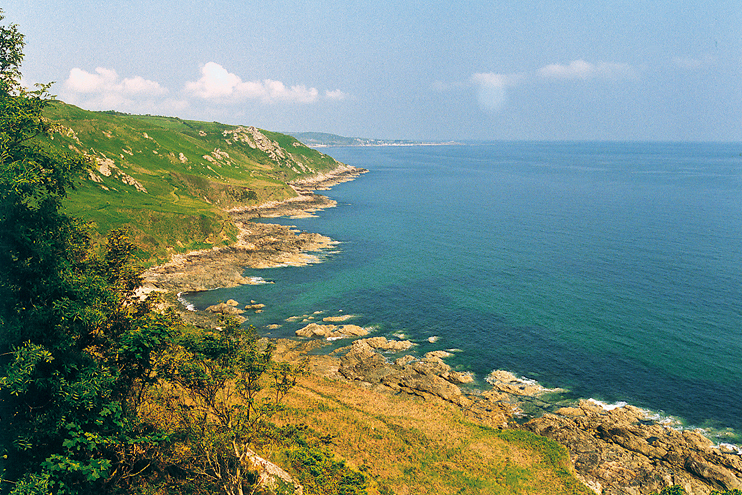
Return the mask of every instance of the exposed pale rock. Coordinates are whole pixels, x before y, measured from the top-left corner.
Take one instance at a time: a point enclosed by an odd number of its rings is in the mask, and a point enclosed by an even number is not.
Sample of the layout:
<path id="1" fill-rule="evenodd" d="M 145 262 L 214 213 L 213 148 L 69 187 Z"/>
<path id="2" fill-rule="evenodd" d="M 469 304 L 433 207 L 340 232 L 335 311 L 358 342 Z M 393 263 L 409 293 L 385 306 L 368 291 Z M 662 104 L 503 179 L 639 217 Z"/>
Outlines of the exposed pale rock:
<path id="1" fill-rule="evenodd" d="M 509 394 L 525 396 L 536 396 L 553 391 L 557 389 L 546 389 L 535 381 L 519 378 L 510 372 L 503 370 L 495 370 L 489 374 L 485 380 L 495 388 L 501 391 Z"/>
<path id="2" fill-rule="evenodd" d="M 316 323 L 310 323 L 310 324 L 295 332 L 297 336 L 313 338 L 311 337 L 329 337 L 337 327 L 334 325 L 320 325 Z"/>
<path id="3" fill-rule="evenodd" d="M 452 356 L 453 354 L 449 352 L 440 350 L 438 351 L 432 351 L 425 354 L 424 359 L 428 360 L 433 359 L 440 359 Z"/>
<path id="4" fill-rule="evenodd" d="M 129 175 L 120 171 L 118 173 L 118 178 L 125 184 L 134 186 L 139 192 L 148 193 L 147 189 L 139 182 L 135 179 Z"/>
<path id="5" fill-rule="evenodd" d="M 391 340 L 387 340 L 387 338 L 382 336 L 377 337 L 373 337 L 365 340 L 368 345 L 374 349 L 378 349 L 394 351 L 402 351 L 407 350 L 415 344 L 407 340 L 403 341 Z"/>
<path id="6" fill-rule="evenodd" d="M 473 383 L 474 381 L 474 376 L 469 372 L 464 372 L 452 371 L 448 373 L 441 376 L 452 383 L 462 384 Z"/>
<path id="7" fill-rule="evenodd" d="M 472 401 L 464 395 L 458 387 L 438 375 L 437 363 L 416 361 L 413 356 L 406 356 L 396 361 L 394 365 L 390 364 L 376 349 L 383 349 L 388 346 L 390 341 L 383 337 L 356 340 L 346 354 L 341 357 L 341 365 L 338 371 L 348 379 L 357 380 L 374 384 L 382 384 L 395 390 L 401 391 L 423 397 L 436 397 L 463 406 L 471 405 Z M 439 362 L 445 369 L 446 364 Z"/>
<path id="8" fill-rule="evenodd" d="M 244 277 L 244 267 L 261 268 L 280 266 L 301 266 L 320 261 L 313 252 L 333 247 L 334 241 L 324 236 L 305 232 L 295 233 L 288 227 L 280 225 L 248 222 L 237 222 L 240 232 L 238 244 L 227 247 L 220 247 L 173 256 L 170 262 L 148 270 L 144 275 L 146 281 L 161 287 L 174 287 L 181 291 L 197 291 L 255 283 L 253 277 Z"/>
<path id="9" fill-rule="evenodd" d="M 295 332 L 297 336 L 313 338 L 311 337 L 324 337 L 330 339 L 335 339 L 362 336 L 369 334 L 368 330 L 362 327 L 354 325 L 344 325 L 340 327 L 330 324 L 326 325 L 322 325 L 315 323 L 310 323 L 310 324 Z"/>
<path id="10" fill-rule="evenodd" d="M 266 489 L 273 493 L 287 493 L 286 488 L 290 489 L 293 495 L 303 495 L 303 486 L 294 479 L 285 471 L 277 465 L 259 456 L 253 450 L 248 450 L 246 457 L 250 467 L 258 473 L 257 486 L 265 490 Z"/>
<path id="11" fill-rule="evenodd" d="M 273 161 L 278 162 L 287 158 L 284 149 L 275 141 L 271 140 L 255 127 L 251 126 L 247 127 L 240 126 L 231 130 L 224 130 L 222 133 L 224 137 L 230 137 L 232 141 L 245 143 L 252 148 L 261 150 L 270 156 Z"/>
<path id="12" fill-rule="evenodd" d="M 107 177 L 111 176 L 114 170 L 117 170 L 115 163 L 112 159 L 105 157 L 106 158 L 95 157 L 95 160 L 98 167 L 98 171 L 103 175 Z"/>
<path id="13" fill-rule="evenodd" d="M 340 335 L 353 337 L 358 336 L 363 336 L 368 335 L 369 331 L 367 328 L 362 327 L 355 325 L 344 325 L 336 332 Z"/>
<path id="14" fill-rule="evenodd" d="M 244 311 L 237 308 L 233 305 L 226 303 L 222 302 L 208 307 L 206 309 L 207 312 L 224 314 L 227 315 L 238 315 L 244 313 Z"/>
<path id="15" fill-rule="evenodd" d="M 328 322 L 342 322 L 346 321 L 355 317 L 355 315 L 340 315 L 338 316 L 332 316 L 323 318 L 323 321 Z"/>
<path id="16" fill-rule="evenodd" d="M 557 411 L 563 415 L 547 415 L 530 421 L 523 426 L 527 429 L 555 440 L 568 447 L 577 474 L 588 486 L 601 489 L 601 493 L 613 495 L 628 493 L 646 494 L 655 493 L 670 485 L 682 485 L 688 495 L 708 494 L 712 489 L 727 490 L 742 488 L 742 462 L 738 453 L 726 453 L 713 447 L 710 441 L 693 431 L 680 431 L 649 421 L 642 410 L 631 406 L 626 406 L 608 410 L 588 401 L 581 401 L 578 408 L 564 408 Z"/>
<path id="17" fill-rule="evenodd" d="M 395 360 L 395 365 L 400 366 L 404 366 L 408 365 L 417 360 L 414 356 L 410 355 L 406 355 L 402 357 Z"/>

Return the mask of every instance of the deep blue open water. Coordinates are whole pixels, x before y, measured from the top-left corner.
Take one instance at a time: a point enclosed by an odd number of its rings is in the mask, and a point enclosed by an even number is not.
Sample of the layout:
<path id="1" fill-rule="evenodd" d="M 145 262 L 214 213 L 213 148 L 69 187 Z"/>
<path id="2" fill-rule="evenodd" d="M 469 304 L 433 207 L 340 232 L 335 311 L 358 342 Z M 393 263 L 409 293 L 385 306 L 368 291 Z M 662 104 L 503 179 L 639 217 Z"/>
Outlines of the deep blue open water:
<path id="1" fill-rule="evenodd" d="M 480 381 L 494 369 L 505 369 L 548 386 L 566 389 L 561 399 L 594 398 L 609 403 L 624 401 L 678 419 L 686 426 L 703 427 L 720 440 L 741 444 L 742 416 L 742 144 L 632 143 L 561 143 L 507 142 L 444 146 L 344 148 L 322 149 L 340 161 L 371 170 L 355 181 L 339 185 L 325 194 L 338 201 L 338 207 L 320 212 L 316 218 L 276 220 L 341 241 L 336 250 L 323 256 L 325 262 L 300 268 L 285 267 L 247 272 L 275 283 L 187 295 L 198 308 L 234 297 L 243 304 L 252 299 L 267 305 L 265 312 L 248 321 L 272 336 L 290 336 L 305 323 L 285 322 L 288 317 L 322 311 L 325 317 L 343 312 L 360 316 L 351 323 L 377 326 L 376 335 L 402 335 L 418 343 L 417 354 L 440 349 L 458 349 L 448 363 L 475 373 Z M 268 332 L 266 325 L 277 323 L 283 327 Z M 426 339 L 439 336 L 433 345 Z"/>

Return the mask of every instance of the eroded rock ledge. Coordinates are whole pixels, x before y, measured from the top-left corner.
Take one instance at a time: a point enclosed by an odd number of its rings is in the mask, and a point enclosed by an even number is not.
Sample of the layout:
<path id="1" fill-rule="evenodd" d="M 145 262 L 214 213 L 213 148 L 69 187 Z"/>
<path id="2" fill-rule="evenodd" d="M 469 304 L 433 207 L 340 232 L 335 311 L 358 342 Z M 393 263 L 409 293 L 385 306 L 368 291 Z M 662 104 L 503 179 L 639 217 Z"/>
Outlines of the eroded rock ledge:
<path id="1" fill-rule="evenodd" d="M 229 212 L 239 231 L 238 241 L 230 246 L 192 252 L 174 256 L 170 262 L 150 269 L 144 273 L 144 281 L 147 286 L 177 292 L 190 292 L 255 283 L 251 279 L 243 276 L 245 267 L 264 268 L 284 265 L 289 266 L 300 266 L 320 261 L 315 252 L 330 248 L 336 244 L 332 239 L 315 233 L 299 232 L 289 227 L 250 221 L 256 218 L 269 218 L 283 216 L 304 216 L 321 209 L 335 206 L 335 202 L 326 197 L 312 193 L 314 189 L 323 188 L 356 178 L 367 170 L 341 164 L 335 171 L 305 179 L 293 185 L 299 196 L 282 202 L 270 203 L 258 206 L 234 209 Z"/>
<path id="2" fill-rule="evenodd" d="M 578 407 L 561 409 L 556 414 L 534 419 L 525 424 L 524 428 L 557 441 L 569 449 L 576 471 L 587 485 L 596 492 L 608 495 L 654 493 L 669 485 L 682 485 L 688 494 L 707 494 L 712 490 L 742 489 L 742 461 L 737 453 L 724 451 L 714 447 L 711 441 L 694 431 L 681 431 L 653 422 L 647 418 L 644 411 L 629 405 L 608 411 L 587 401 L 582 401 Z"/>
<path id="3" fill-rule="evenodd" d="M 352 345 L 340 350 L 343 354 L 338 361 L 338 372 L 345 379 L 429 399 L 435 398 L 458 404 L 473 418 L 498 428 L 522 428 L 552 439 L 568 447 L 576 475 L 596 493 L 607 495 L 629 494 L 640 495 L 655 493 L 668 486 L 681 484 L 689 495 L 706 495 L 715 490 L 742 489 L 742 460 L 737 452 L 716 447 L 698 432 L 688 430 L 682 431 L 660 424 L 648 417 L 645 411 L 629 405 L 608 410 L 590 401 L 581 401 L 577 407 L 563 408 L 520 425 L 513 420 L 520 412 L 519 405 L 534 400 L 549 391 L 534 383 L 525 382 L 504 371 L 494 372 L 487 380 L 493 387 L 487 391 L 463 390 L 457 385 L 473 381 L 470 375 L 454 371 L 443 360 L 449 353 L 442 351 L 428 353 L 421 359 L 408 355 L 397 357 L 399 353 L 410 348 L 412 343 L 405 341 L 387 341 L 383 336 L 355 341 Z"/>

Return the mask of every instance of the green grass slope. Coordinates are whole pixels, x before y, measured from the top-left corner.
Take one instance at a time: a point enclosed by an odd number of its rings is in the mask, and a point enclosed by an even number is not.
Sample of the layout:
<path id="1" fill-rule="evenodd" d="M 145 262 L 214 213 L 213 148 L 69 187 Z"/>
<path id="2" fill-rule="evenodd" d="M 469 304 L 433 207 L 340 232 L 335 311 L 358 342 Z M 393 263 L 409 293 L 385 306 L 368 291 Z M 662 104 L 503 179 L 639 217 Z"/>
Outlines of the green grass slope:
<path id="1" fill-rule="evenodd" d="M 80 186 L 69 195 L 64 207 L 69 213 L 92 222 L 97 232 L 103 234 L 114 228 L 127 227 L 141 249 L 140 259 L 151 262 L 161 261 L 172 253 L 231 243 L 237 235 L 226 213 L 229 208 L 288 198 L 296 194 L 286 182 L 331 170 L 340 165 L 336 160 L 306 146 L 290 136 L 249 127 L 226 125 L 214 122 L 189 121 L 173 117 L 131 115 L 114 112 L 91 112 L 55 100 L 45 110 L 44 116 L 58 125 L 53 135 L 42 138 L 45 144 L 60 151 L 84 154 L 91 160 L 91 171 L 80 182 Z"/>

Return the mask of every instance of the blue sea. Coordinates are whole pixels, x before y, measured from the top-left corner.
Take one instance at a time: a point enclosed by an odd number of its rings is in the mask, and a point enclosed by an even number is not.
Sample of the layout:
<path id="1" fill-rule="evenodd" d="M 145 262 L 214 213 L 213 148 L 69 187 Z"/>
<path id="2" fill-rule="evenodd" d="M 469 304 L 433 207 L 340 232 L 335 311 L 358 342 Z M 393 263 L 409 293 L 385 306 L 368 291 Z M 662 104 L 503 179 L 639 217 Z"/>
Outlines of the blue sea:
<path id="1" fill-rule="evenodd" d="M 417 343 L 417 354 L 439 349 L 456 350 L 447 363 L 476 375 L 478 387 L 492 370 L 503 369 L 564 391 L 551 397 L 555 407 L 585 397 L 611 404 L 626 402 L 675 420 L 680 427 L 700 427 L 719 442 L 742 444 L 742 188 L 742 144 L 558 142 L 499 142 L 436 146 L 326 148 L 322 150 L 342 162 L 369 169 L 369 173 L 325 192 L 339 204 L 308 219 L 278 219 L 273 221 L 331 237 L 340 242 L 334 251 L 322 254 L 322 264 L 246 271 L 270 283 L 186 295 L 199 309 L 228 298 L 266 303 L 266 311 L 249 319 L 265 335 L 287 337 L 306 324 L 285 319 L 321 311 L 317 318 L 345 313 L 359 316 L 350 323 L 376 327 L 375 335 L 402 336 Z"/>

